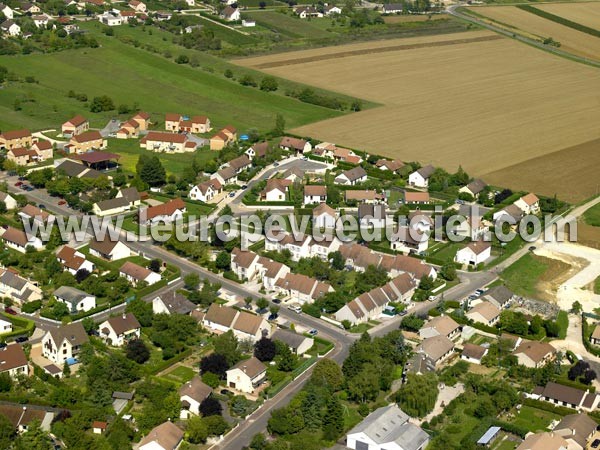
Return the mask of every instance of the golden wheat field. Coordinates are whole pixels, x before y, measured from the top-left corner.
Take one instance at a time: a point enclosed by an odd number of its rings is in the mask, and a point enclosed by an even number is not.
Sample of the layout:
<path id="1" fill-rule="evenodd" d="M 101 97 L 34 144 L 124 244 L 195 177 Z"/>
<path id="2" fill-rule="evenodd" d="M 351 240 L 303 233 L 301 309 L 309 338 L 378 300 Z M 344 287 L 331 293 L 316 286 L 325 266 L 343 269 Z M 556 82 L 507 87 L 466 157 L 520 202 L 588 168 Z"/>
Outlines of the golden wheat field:
<path id="1" fill-rule="evenodd" d="M 600 2 L 588 2 L 586 3 L 567 3 L 543 4 L 535 5 L 536 8 L 540 9 L 572 21 L 600 31 Z"/>
<path id="2" fill-rule="evenodd" d="M 254 67 L 275 75 L 380 103 L 380 107 L 304 126 L 292 131 L 298 134 L 409 161 L 437 164 L 453 171 L 460 164 L 473 175 L 482 176 L 494 172 L 494 182 L 500 185 L 519 187 L 531 185 L 526 174 L 516 177 L 515 168 L 522 164 L 530 171 L 543 166 L 544 156 L 600 138 L 600 78 L 596 69 L 557 57 L 488 32 L 477 31 L 443 36 L 403 39 L 303 51 L 239 60 L 239 64 Z M 565 192 L 571 199 L 581 199 L 591 194 L 589 186 L 578 188 L 584 181 L 578 167 L 554 156 L 557 165 L 552 169 L 561 176 L 535 182 L 536 192 L 549 195 Z M 596 172 L 586 173 L 589 178 L 596 178 L 600 165 L 597 158 L 588 161 Z"/>
<path id="3" fill-rule="evenodd" d="M 561 49 L 579 56 L 600 60 L 600 38 L 584 33 L 538 16 L 534 14 L 520 9 L 514 6 L 491 6 L 489 7 L 473 7 L 472 10 L 503 25 L 511 27 L 526 34 L 543 40 L 550 37 L 554 40 L 559 42 Z M 564 4 L 565 11 L 574 4 Z"/>

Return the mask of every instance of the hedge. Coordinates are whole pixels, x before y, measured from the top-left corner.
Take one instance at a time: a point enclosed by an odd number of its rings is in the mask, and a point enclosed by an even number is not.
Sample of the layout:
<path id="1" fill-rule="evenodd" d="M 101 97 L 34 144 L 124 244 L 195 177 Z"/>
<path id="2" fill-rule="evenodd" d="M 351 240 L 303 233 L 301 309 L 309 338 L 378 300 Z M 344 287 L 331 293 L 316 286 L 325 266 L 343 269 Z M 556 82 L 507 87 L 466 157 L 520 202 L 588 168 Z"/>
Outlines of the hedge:
<path id="1" fill-rule="evenodd" d="M 5 342 L 8 338 L 16 336 L 21 336 L 25 335 L 30 336 L 35 328 L 35 323 L 31 320 L 20 317 L 13 316 L 3 312 L 2 313 L 3 318 L 14 324 L 12 325 L 20 328 L 4 335 L 0 336 L 0 341 Z"/>
<path id="2" fill-rule="evenodd" d="M 600 31 L 593 28 L 588 27 L 579 23 L 571 21 L 563 17 L 555 15 L 546 11 L 535 8 L 529 5 L 517 5 L 518 8 L 543 18 L 565 26 L 576 30 L 596 37 L 600 37 Z"/>
<path id="3" fill-rule="evenodd" d="M 519 436 L 524 439 L 526 435 L 531 431 L 526 428 L 519 426 L 515 424 L 506 422 L 500 420 L 494 419 L 491 425 L 499 427 L 505 431 Z"/>
<path id="4" fill-rule="evenodd" d="M 29 302 L 23 304 L 21 310 L 25 313 L 31 314 L 41 308 L 42 304 L 42 300 L 37 300 Z"/>
<path id="5" fill-rule="evenodd" d="M 181 361 L 192 354 L 192 348 L 189 348 L 178 354 L 172 358 L 163 361 L 154 367 L 150 374 L 155 375 L 174 364 Z"/>
<path id="6" fill-rule="evenodd" d="M 577 411 L 573 409 L 562 406 L 554 406 L 553 404 L 543 401 L 536 400 L 529 398 L 525 398 L 522 400 L 522 404 L 535 408 L 556 414 L 562 416 L 573 414 Z"/>

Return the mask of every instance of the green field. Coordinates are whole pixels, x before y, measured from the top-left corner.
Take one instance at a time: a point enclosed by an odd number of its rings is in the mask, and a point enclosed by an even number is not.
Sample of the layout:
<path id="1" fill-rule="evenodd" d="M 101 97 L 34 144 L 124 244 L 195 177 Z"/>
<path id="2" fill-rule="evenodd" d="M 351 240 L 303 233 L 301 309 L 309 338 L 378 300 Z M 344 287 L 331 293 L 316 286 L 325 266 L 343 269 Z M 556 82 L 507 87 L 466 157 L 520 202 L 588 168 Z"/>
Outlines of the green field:
<path id="1" fill-rule="evenodd" d="M 592 207 L 587 210 L 583 215 L 585 223 L 586 223 L 593 226 L 600 227 L 600 203 Z"/>
<path id="2" fill-rule="evenodd" d="M 597 277 L 594 283 L 594 293 L 598 295 L 600 295 L 600 277 Z"/>
<path id="3" fill-rule="evenodd" d="M 341 115 L 341 112 L 304 103 L 277 93 L 265 93 L 255 88 L 245 87 L 218 74 L 186 65 L 178 65 L 160 55 L 152 53 L 95 32 L 94 24 L 91 31 L 101 44 L 101 48 L 72 50 L 48 54 L 32 54 L 24 56 L 1 56 L 0 63 L 23 79 L 27 76 L 35 76 L 37 83 L 9 82 L 0 91 L 0 129 L 27 127 L 33 130 L 59 127 L 62 122 L 75 114 L 83 114 L 91 120 L 92 126 L 103 126 L 109 118 L 116 116 L 116 110 L 92 115 L 87 104 L 67 97 L 68 90 L 86 94 L 89 100 L 96 96 L 108 95 L 116 104 L 136 105 L 152 114 L 154 119 L 162 120 L 166 111 L 208 115 L 215 127 L 232 124 L 242 131 L 252 127 L 262 130 L 272 130 L 276 113 L 283 114 L 288 128 Z M 21 100 L 22 110 L 16 112 L 13 108 L 16 99 Z M 183 53 L 203 55 L 202 53 L 180 49 Z M 171 42 L 164 43 L 173 47 Z"/>
<path id="4" fill-rule="evenodd" d="M 256 20 L 257 24 L 272 29 L 289 38 L 324 38 L 332 36 L 334 33 L 328 32 L 322 27 L 318 25 L 322 22 L 329 26 L 331 25 L 331 20 L 327 18 L 305 20 L 286 14 L 275 11 L 256 11 L 243 13 L 251 19 Z"/>
<path id="5" fill-rule="evenodd" d="M 526 428 L 532 432 L 538 432 L 547 431 L 547 428 L 553 420 L 560 420 L 561 416 L 553 413 L 535 408 L 525 405 L 524 404 L 516 416 L 511 422 L 520 427 Z"/>
<path id="6" fill-rule="evenodd" d="M 501 278 L 504 280 L 507 287 L 517 294 L 525 296 L 535 297 L 537 292 L 536 285 L 541 276 L 545 273 L 548 267 L 540 258 L 534 256 L 530 253 L 528 253 L 504 270 L 501 274 Z"/>

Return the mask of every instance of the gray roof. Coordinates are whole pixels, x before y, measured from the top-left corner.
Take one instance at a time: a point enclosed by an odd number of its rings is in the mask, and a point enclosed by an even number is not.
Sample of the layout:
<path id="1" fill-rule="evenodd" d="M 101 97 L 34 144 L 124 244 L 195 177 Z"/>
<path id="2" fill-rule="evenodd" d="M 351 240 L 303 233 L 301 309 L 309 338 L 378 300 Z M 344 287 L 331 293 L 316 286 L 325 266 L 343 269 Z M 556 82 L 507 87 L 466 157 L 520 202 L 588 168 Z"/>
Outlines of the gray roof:
<path id="1" fill-rule="evenodd" d="M 474 180 L 470 182 L 467 186 L 467 187 L 472 193 L 476 195 L 483 191 L 484 189 L 487 185 L 483 180 L 479 179 L 474 179 Z"/>
<path id="2" fill-rule="evenodd" d="M 362 167 L 358 166 L 354 168 L 349 170 L 344 171 L 341 175 L 345 175 L 348 180 L 353 181 L 357 180 L 367 175 L 366 171 L 365 171 Z"/>
<path id="3" fill-rule="evenodd" d="M 5 270 L 0 277 L 0 283 L 1 283 L 19 291 L 28 284 L 26 280 L 10 270 Z"/>
<path id="4" fill-rule="evenodd" d="M 140 194 L 137 189 L 138 188 L 132 187 L 127 187 L 129 188 L 124 188 L 120 190 L 121 196 L 127 200 L 129 202 L 133 202 L 140 201 Z"/>
<path id="5" fill-rule="evenodd" d="M 366 216 L 369 216 L 377 220 L 386 218 L 386 210 L 385 205 L 376 204 L 376 205 L 363 203 L 359 205 L 358 210 L 358 214 L 359 220 Z"/>
<path id="6" fill-rule="evenodd" d="M 432 165 L 427 165 L 417 170 L 418 173 L 425 179 L 427 179 L 434 173 L 435 169 Z"/>
<path id="7" fill-rule="evenodd" d="M 507 302 L 511 300 L 514 295 L 512 291 L 510 291 L 505 285 L 499 285 L 501 286 L 496 286 L 490 289 L 481 296 L 481 297 L 494 299 L 496 302 L 502 306 L 506 304 Z"/>
<path id="8" fill-rule="evenodd" d="M 72 177 L 78 177 L 81 173 L 87 169 L 83 164 L 80 164 L 70 160 L 65 160 L 60 164 L 56 167 L 56 171 L 63 171 L 67 176 Z"/>
<path id="9" fill-rule="evenodd" d="M 408 373 L 419 374 L 423 374 L 435 372 L 435 362 L 428 356 L 424 354 L 420 353 L 415 353 L 407 362 L 405 366 L 405 371 Z"/>
<path id="10" fill-rule="evenodd" d="M 389 443 L 395 443 L 404 450 L 416 450 L 422 447 L 429 439 L 429 435 L 423 431 L 420 427 L 408 422 L 409 416 L 400 409 L 395 403 L 386 407 L 379 408 L 368 416 L 348 433 L 348 435 L 363 433 L 380 446 Z"/>
<path id="11" fill-rule="evenodd" d="M 73 287 L 67 286 L 61 286 L 54 291 L 54 296 L 71 304 L 76 305 L 77 303 L 90 295 L 83 291 Z"/>
<path id="12" fill-rule="evenodd" d="M 174 290 L 171 291 L 156 297 L 160 298 L 163 303 L 170 313 L 188 314 L 196 308 L 196 305 L 190 301 L 184 296 Z"/>
<path id="13" fill-rule="evenodd" d="M 282 342 L 292 349 L 298 349 L 303 342 L 308 338 L 302 335 L 293 332 L 280 329 L 277 329 L 272 336 L 272 341 L 278 340 Z"/>
<path id="14" fill-rule="evenodd" d="M 98 207 L 101 211 L 108 211 L 116 208 L 129 207 L 129 201 L 124 197 L 119 197 L 111 199 L 107 200 L 104 200 L 96 203 Z"/>
<path id="15" fill-rule="evenodd" d="M 486 432 L 477 442 L 478 445 L 487 445 L 497 434 L 501 429 L 500 427 L 494 426 L 489 428 Z"/>
<path id="16" fill-rule="evenodd" d="M 89 341 L 88 336 L 81 322 L 75 322 L 61 326 L 57 328 L 50 329 L 49 332 L 58 348 L 61 348 L 63 341 L 67 340 L 74 346 L 78 346 Z"/>

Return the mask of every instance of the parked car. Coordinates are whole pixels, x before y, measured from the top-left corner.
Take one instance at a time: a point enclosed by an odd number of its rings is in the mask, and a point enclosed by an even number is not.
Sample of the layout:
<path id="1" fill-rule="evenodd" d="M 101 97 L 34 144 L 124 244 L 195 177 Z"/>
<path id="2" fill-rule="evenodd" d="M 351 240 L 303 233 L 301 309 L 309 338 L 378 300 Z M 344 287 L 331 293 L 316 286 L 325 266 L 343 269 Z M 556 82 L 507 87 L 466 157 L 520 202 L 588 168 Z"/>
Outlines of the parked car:
<path id="1" fill-rule="evenodd" d="M 68 203 L 64 200 L 60 200 L 59 202 L 58 200 L 58 205 L 62 206 L 63 205 L 67 204 Z"/>
<path id="2" fill-rule="evenodd" d="M 399 312 L 400 317 L 401 316 L 404 316 L 409 312 L 405 309 Z"/>
<path id="3" fill-rule="evenodd" d="M 15 342 L 20 343 L 26 342 L 28 341 L 28 337 L 24 336 L 22 336 L 17 338 L 16 337 Z"/>
<path id="4" fill-rule="evenodd" d="M 226 389 L 222 389 L 220 392 L 221 395 L 227 395 L 232 394 L 232 392 Z"/>
<path id="5" fill-rule="evenodd" d="M 277 298 L 273 298 L 275 299 L 272 299 L 272 302 L 276 304 L 280 304 L 281 302 L 281 300 Z"/>
<path id="6" fill-rule="evenodd" d="M 38 206 L 40 210 L 41 209 L 43 210 L 48 208 L 43 204 L 39 204 Z"/>
<path id="7" fill-rule="evenodd" d="M 310 334 L 312 336 L 316 336 L 318 334 L 318 330 L 314 329 L 310 329 L 312 330 L 309 330 L 308 334 Z"/>
<path id="8" fill-rule="evenodd" d="M 6 347 L 8 345 L 4 342 L 1 342 L 0 345 L 0 349 L 2 349 Z"/>
<path id="9" fill-rule="evenodd" d="M 289 305 L 288 308 L 289 309 L 299 314 L 302 313 L 302 308 L 298 305 Z"/>
<path id="10" fill-rule="evenodd" d="M 533 251 L 536 250 L 536 246 L 530 246 L 529 249 L 529 251 Z"/>
<path id="11" fill-rule="evenodd" d="M 276 314 L 270 314 L 267 319 L 269 321 L 273 321 L 277 319 L 278 315 Z"/>
<path id="12" fill-rule="evenodd" d="M 21 181 L 19 181 L 14 184 L 15 187 L 19 187 L 19 186 L 23 185 L 23 182 Z"/>
<path id="13" fill-rule="evenodd" d="M 235 196 L 235 192 L 230 192 L 229 197 L 234 197 Z"/>
<path id="14" fill-rule="evenodd" d="M 25 190 L 26 190 L 28 186 L 27 185 L 22 183 L 20 186 L 20 189 Z"/>
<path id="15" fill-rule="evenodd" d="M 431 301 L 435 301 L 437 297 L 432 295 L 428 297 L 428 300 Z"/>
<path id="16" fill-rule="evenodd" d="M 273 167 L 278 167 L 279 165 L 278 161 L 277 163 L 276 161 L 274 164 L 273 162 Z"/>
<path id="17" fill-rule="evenodd" d="M 246 185 L 242 185 L 241 188 L 243 190 L 247 189 L 248 186 Z"/>
<path id="18" fill-rule="evenodd" d="M 17 315 L 17 312 L 13 309 L 9 307 L 5 307 L 4 311 L 9 314 L 13 315 Z"/>

